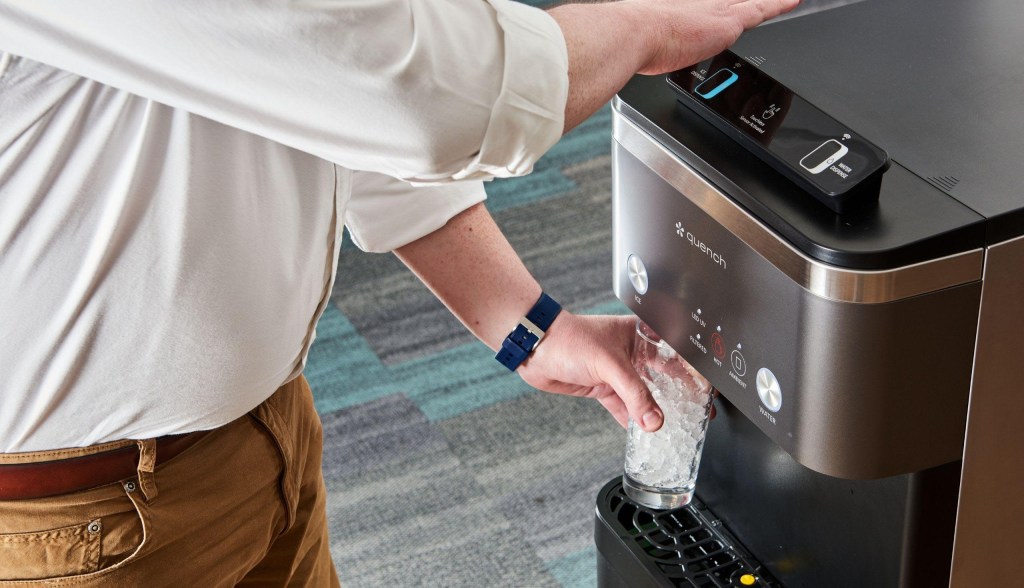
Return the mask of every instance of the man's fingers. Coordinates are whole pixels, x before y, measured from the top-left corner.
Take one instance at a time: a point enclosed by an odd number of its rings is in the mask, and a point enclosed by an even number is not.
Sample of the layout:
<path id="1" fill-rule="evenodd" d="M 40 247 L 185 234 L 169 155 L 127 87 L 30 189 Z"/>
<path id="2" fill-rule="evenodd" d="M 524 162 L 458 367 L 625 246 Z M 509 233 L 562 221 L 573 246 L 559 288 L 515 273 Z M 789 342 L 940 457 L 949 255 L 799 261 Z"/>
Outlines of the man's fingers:
<path id="1" fill-rule="evenodd" d="M 733 5 L 734 8 L 739 10 L 740 19 L 745 29 L 750 29 L 765 21 L 790 11 L 799 3 L 799 0 L 744 0 Z"/>
<path id="2" fill-rule="evenodd" d="M 611 385 L 624 404 L 630 417 L 640 425 L 643 430 L 650 432 L 658 430 L 663 424 L 664 416 L 647 387 L 636 373 L 631 366 L 615 363 L 614 371 L 606 381 Z"/>

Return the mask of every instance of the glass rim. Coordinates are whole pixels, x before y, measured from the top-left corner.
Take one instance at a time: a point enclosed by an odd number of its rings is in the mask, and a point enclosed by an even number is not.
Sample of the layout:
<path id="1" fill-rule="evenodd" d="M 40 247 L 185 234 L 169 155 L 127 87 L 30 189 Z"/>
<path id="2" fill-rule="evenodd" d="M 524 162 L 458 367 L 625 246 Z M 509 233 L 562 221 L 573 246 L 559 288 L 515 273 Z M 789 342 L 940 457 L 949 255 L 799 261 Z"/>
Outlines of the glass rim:
<path id="1" fill-rule="evenodd" d="M 635 326 L 635 333 L 650 344 L 657 346 L 667 345 L 659 335 L 657 341 L 642 331 L 642 325 L 648 328 L 653 334 L 654 330 L 641 319 L 637 318 Z"/>

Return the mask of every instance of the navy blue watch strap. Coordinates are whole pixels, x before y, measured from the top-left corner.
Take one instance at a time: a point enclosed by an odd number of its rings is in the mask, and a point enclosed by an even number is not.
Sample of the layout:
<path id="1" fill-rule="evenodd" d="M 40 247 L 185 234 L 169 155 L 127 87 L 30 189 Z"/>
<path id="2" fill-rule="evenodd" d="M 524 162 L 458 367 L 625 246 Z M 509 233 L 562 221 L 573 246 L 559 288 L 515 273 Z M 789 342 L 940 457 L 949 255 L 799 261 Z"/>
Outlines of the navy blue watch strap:
<path id="1" fill-rule="evenodd" d="M 561 310 L 561 306 L 546 293 L 542 293 L 540 298 L 516 327 L 505 339 L 495 358 L 511 371 L 515 370 L 537 346 Z"/>
<path id="2" fill-rule="evenodd" d="M 533 323 L 542 331 L 547 331 L 550 327 L 552 323 L 561 310 L 561 305 L 545 293 L 542 292 L 540 298 L 526 315 L 526 319 Z"/>

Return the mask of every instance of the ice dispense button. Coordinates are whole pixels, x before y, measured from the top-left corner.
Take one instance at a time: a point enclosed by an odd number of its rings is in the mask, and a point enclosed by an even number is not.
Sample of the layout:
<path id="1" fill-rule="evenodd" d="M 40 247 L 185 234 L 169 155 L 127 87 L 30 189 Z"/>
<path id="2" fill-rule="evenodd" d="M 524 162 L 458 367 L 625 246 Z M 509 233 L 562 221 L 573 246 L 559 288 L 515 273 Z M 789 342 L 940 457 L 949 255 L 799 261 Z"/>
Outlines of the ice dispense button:
<path id="1" fill-rule="evenodd" d="M 759 397 L 766 408 L 772 412 L 778 412 L 782 405 L 782 393 L 780 384 L 774 374 L 767 368 L 763 367 L 758 370 L 756 378 L 756 387 Z"/>
<path id="2" fill-rule="evenodd" d="M 640 295 L 644 295 L 647 291 L 649 283 L 647 271 L 643 261 L 637 254 L 630 254 L 627 259 L 627 271 L 628 277 L 636 292 Z"/>
<path id="3" fill-rule="evenodd" d="M 694 89 L 694 92 L 705 99 L 710 99 L 714 97 L 736 81 L 739 76 L 733 71 L 724 67 L 708 77 Z"/>

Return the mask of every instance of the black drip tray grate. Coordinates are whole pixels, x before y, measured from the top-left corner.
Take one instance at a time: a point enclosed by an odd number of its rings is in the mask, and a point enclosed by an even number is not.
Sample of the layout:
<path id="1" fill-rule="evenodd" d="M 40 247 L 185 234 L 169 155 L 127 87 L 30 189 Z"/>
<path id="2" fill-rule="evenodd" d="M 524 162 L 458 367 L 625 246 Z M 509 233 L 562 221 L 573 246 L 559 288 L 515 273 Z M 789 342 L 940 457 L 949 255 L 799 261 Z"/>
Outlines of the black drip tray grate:
<path id="1" fill-rule="evenodd" d="M 758 561 L 753 558 L 698 499 L 679 509 L 659 511 L 637 505 L 624 494 L 620 478 L 608 483 L 598 495 L 595 537 L 600 555 L 599 566 L 609 566 L 606 570 L 599 569 L 599 579 L 604 586 L 658 586 L 691 588 L 760 587 L 782 588 Z"/>

